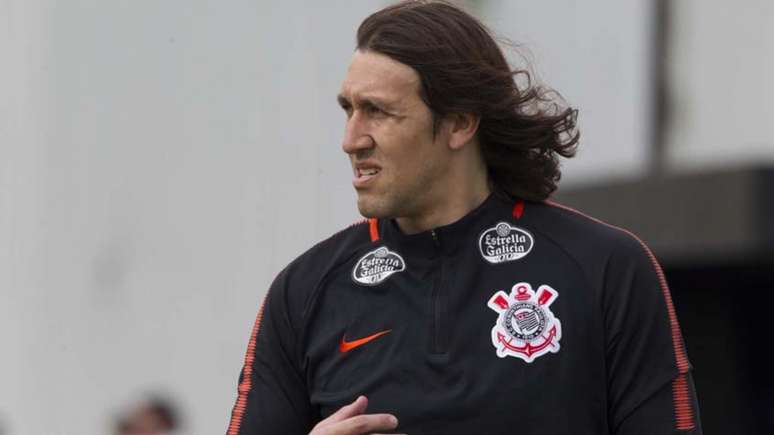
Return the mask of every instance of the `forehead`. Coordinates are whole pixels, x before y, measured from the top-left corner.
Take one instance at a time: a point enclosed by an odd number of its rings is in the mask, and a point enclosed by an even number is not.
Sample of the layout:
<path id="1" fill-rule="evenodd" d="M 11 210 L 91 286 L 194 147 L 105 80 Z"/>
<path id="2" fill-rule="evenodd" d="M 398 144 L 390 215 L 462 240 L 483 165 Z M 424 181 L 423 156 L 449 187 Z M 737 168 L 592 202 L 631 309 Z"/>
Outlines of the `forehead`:
<path id="1" fill-rule="evenodd" d="M 411 95 L 418 95 L 420 79 L 415 70 L 408 66 L 381 54 L 370 51 L 362 51 L 358 50 L 354 54 L 341 87 L 341 95 L 349 99 L 372 97 L 391 100 L 397 100 L 405 98 Z"/>

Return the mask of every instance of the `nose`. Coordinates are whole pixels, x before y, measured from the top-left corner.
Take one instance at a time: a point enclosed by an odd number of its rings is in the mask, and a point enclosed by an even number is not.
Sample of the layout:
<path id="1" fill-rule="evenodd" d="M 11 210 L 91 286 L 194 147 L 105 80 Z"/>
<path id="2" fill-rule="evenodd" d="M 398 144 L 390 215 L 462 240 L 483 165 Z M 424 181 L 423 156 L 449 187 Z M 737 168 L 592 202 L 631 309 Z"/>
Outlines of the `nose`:
<path id="1" fill-rule="evenodd" d="M 368 133 L 365 122 L 357 111 L 347 120 L 344 137 L 342 143 L 342 150 L 348 154 L 354 154 L 361 150 L 372 148 L 374 144 L 373 138 Z"/>

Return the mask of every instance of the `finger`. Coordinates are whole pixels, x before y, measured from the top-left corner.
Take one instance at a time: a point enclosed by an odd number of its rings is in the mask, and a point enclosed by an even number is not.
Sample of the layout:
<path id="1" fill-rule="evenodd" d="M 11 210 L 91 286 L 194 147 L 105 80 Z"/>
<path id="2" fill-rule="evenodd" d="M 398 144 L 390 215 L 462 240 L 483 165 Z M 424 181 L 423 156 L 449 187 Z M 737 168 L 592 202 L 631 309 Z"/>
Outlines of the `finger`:
<path id="1" fill-rule="evenodd" d="M 361 395 L 354 401 L 348 405 L 344 406 L 319 423 L 316 427 L 324 427 L 364 413 L 369 401 L 366 397 Z"/>
<path id="2" fill-rule="evenodd" d="M 331 434 L 342 435 L 360 435 L 369 434 L 378 431 L 389 431 L 395 429 L 398 424 L 398 420 L 394 415 L 388 414 L 362 414 L 350 418 L 336 424 L 336 425 L 328 428 L 332 430 Z"/>

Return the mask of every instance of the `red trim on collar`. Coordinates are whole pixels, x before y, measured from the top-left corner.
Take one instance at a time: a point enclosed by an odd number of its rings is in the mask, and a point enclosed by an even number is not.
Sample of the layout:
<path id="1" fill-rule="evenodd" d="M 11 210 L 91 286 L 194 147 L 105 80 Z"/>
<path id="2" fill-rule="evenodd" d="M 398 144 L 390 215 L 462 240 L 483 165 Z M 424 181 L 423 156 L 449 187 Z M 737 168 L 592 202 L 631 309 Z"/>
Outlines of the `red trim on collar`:
<path id="1" fill-rule="evenodd" d="M 368 220 L 369 226 L 369 230 L 372 243 L 373 242 L 375 242 L 379 240 L 379 238 L 378 219 L 372 218 Z"/>
<path id="2" fill-rule="evenodd" d="M 523 200 L 518 200 L 514 205 L 512 211 L 513 216 L 517 219 L 521 218 L 522 214 L 523 215 L 525 204 Z"/>

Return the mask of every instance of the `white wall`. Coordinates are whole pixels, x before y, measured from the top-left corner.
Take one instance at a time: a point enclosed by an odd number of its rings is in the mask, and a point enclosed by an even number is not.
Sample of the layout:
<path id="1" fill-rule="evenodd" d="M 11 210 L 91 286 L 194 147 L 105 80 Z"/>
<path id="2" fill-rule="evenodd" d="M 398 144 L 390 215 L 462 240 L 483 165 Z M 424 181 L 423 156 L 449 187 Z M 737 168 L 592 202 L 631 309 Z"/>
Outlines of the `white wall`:
<path id="1" fill-rule="evenodd" d="M 347 161 L 338 144 L 344 120 L 334 99 L 354 44 L 353 28 L 379 2 L 253 2 L 151 1 L 111 2 L 76 0 L 67 2 L 7 0 L 0 3 L 1 144 L 0 227 L 0 317 L 0 415 L 12 434 L 106 434 L 112 412 L 143 389 L 165 389 L 180 398 L 190 420 L 190 434 L 224 433 L 236 392 L 236 381 L 255 313 L 267 285 L 280 268 L 313 242 L 357 218 Z"/>
<path id="2" fill-rule="evenodd" d="M 315 242 L 357 219 L 348 166 L 339 144 L 344 120 L 334 100 L 354 45 L 354 32 L 360 20 L 386 2 L 376 0 L 311 2 L 195 1 L 0 0 L 0 353 L 0 413 L 13 435 L 88 434 L 107 433 L 112 412 L 144 389 L 165 389 L 180 398 L 190 422 L 189 434 L 223 433 L 236 392 L 236 380 L 255 312 L 271 279 L 287 262 Z M 581 155 L 566 165 L 567 185 L 642 174 L 646 166 L 648 37 L 649 4 L 646 0 L 579 2 L 564 0 L 533 2 L 495 0 L 476 2 L 490 27 L 529 48 L 541 78 L 581 111 Z M 743 15 L 761 34 L 738 26 L 729 32 L 740 44 L 724 43 L 725 34 L 705 40 L 721 45 L 721 54 L 699 36 L 719 32 L 697 16 L 705 11 L 693 0 L 681 9 L 689 48 L 679 51 L 683 109 L 689 122 L 675 132 L 674 165 L 697 161 L 709 145 L 716 160 L 739 155 L 737 146 L 752 145 L 741 154 L 756 158 L 754 144 L 772 144 L 770 86 L 772 36 L 761 16 Z M 728 100 L 714 101 L 707 89 L 718 82 Z M 722 127 L 724 107 L 734 112 L 732 133 Z M 744 72 L 727 66 L 741 55 Z M 757 0 L 759 12 L 772 12 L 766 0 Z M 723 11 L 714 5 L 716 26 Z M 745 107 L 754 107 L 749 118 L 743 117 Z M 697 65 L 717 65 L 717 73 Z"/>
<path id="3" fill-rule="evenodd" d="M 769 0 L 749 0 L 742 3 L 735 3 L 718 0 L 685 0 L 670 3 L 675 13 L 674 40 L 670 71 L 674 86 L 675 100 L 675 119 L 668 143 L 669 161 L 674 171 L 696 170 L 707 167 L 719 167 L 774 163 L 774 54 L 774 3 Z"/>
<path id="4" fill-rule="evenodd" d="M 572 0 L 528 1 L 492 0 L 480 3 L 484 22 L 497 33 L 524 47 L 519 49 L 533 65 L 541 81 L 561 93 L 571 106 L 579 109 L 581 140 L 577 157 L 564 163 L 562 186 L 574 186 L 643 175 L 647 171 L 649 155 L 648 133 L 651 99 L 649 86 L 651 2 L 646 0 L 597 0 L 590 2 L 580 2 Z"/>
<path id="5" fill-rule="evenodd" d="M 27 369 L 31 366 L 42 367 L 45 363 L 33 360 L 32 347 L 44 348 L 40 342 L 30 343 L 33 338 L 29 331 L 34 328 L 39 336 L 45 328 L 43 309 L 37 302 L 41 299 L 34 267 L 41 240 L 39 229 L 44 217 L 42 191 L 45 171 L 41 148 L 44 141 L 45 114 L 41 102 L 45 99 L 46 86 L 41 60 L 43 53 L 46 30 L 41 5 L 16 3 L 10 4 L 0 3 L 0 103 L 0 426 L 16 427 L 24 401 L 28 399 L 27 409 L 31 409 L 33 394 L 28 383 L 35 373 Z"/>

